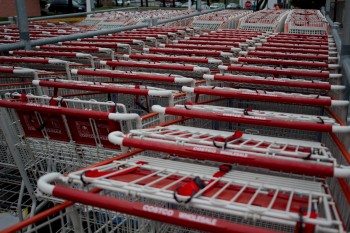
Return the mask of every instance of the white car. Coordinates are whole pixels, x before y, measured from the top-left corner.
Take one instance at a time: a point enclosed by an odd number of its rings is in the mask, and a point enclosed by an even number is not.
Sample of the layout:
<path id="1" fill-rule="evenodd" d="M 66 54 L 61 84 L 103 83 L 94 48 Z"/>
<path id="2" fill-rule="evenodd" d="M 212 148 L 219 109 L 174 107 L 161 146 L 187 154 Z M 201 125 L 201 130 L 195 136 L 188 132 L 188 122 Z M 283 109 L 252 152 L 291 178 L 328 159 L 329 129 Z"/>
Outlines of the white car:
<path id="1" fill-rule="evenodd" d="M 201 10 L 206 10 L 211 8 L 206 4 L 206 3 L 202 2 L 201 5 Z M 196 9 L 196 3 L 194 3 L 191 7 L 191 9 Z"/>
<path id="2" fill-rule="evenodd" d="M 123 0 L 116 0 L 118 1 L 114 0 L 113 3 L 115 6 L 117 1 L 118 5 L 119 6 L 123 5 Z M 130 0 L 124 0 L 124 6 L 129 6 L 130 4 Z"/>
<path id="3" fill-rule="evenodd" d="M 188 4 L 189 5 L 187 1 L 186 3 L 182 4 L 181 7 L 186 8 L 188 8 Z"/>
<path id="4" fill-rule="evenodd" d="M 210 5 L 210 9 L 212 9 L 225 8 L 225 4 L 223 3 L 214 3 Z"/>

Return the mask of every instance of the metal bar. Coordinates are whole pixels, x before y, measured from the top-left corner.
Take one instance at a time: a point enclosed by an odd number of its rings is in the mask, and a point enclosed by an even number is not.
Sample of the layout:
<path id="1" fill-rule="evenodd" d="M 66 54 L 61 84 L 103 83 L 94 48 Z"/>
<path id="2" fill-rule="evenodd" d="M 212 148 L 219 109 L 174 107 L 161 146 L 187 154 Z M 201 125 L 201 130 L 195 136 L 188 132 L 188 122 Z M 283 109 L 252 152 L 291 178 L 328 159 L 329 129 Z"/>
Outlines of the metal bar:
<path id="1" fill-rule="evenodd" d="M 28 21 L 26 4 L 24 0 L 16 0 L 16 12 L 18 17 L 17 18 L 18 21 L 17 22 L 19 30 L 20 41 L 23 42 L 24 42 L 25 46 L 26 51 L 27 50 L 31 49 L 30 42 L 29 28 Z"/>
<path id="2" fill-rule="evenodd" d="M 331 6 L 330 2 L 332 2 L 330 0 L 326 0 L 325 9 L 326 16 L 327 15 L 329 15 L 330 11 L 330 4 Z"/>
<path id="3" fill-rule="evenodd" d="M 21 42 L 14 43 L 12 44 L 8 44 L 0 45 L 0 52 L 8 51 L 13 50 L 21 49 L 25 48 L 25 42 L 21 41 Z"/>

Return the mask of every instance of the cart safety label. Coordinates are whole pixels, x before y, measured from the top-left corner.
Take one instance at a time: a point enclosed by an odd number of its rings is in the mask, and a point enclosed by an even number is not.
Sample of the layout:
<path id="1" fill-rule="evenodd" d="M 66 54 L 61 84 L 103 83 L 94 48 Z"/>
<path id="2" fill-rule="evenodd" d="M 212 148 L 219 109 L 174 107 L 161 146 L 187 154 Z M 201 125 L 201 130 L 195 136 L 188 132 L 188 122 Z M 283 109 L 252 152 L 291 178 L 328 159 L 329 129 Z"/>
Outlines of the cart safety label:
<path id="1" fill-rule="evenodd" d="M 225 155 L 227 155 L 237 157 L 247 158 L 248 156 L 248 154 L 243 152 L 237 152 L 225 151 L 221 151 L 218 153 Z"/>
<path id="2" fill-rule="evenodd" d="M 193 147 L 192 150 L 201 152 L 212 153 L 217 153 L 217 150 L 215 149 L 203 147 Z"/>
<path id="3" fill-rule="evenodd" d="M 249 93 L 249 95 L 262 95 L 272 97 L 277 97 L 279 96 L 275 94 L 263 93 Z"/>
<path id="4" fill-rule="evenodd" d="M 253 116 L 240 115 L 234 114 L 225 113 L 221 115 L 224 115 L 222 116 L 233 117 L 246 118 L 258 120 L 266 120 L 266 118 L 265 117 Z"/>
<path id="5" fill-rule="evenodd" d="M 213 148 L 201 147 L 193 147 L 192 150 L 195 151 L 208 153 L 217 154 L 227 155 L 237 157 L 247 158 L 248 156 L 248 154 L 243 152 L 229 151 L 221 150 L 217 150 Z"/>
<path id="6" fill-rule="evenodd" d="M 147 205 L 143 205 L 142 210 L 147 212 L 164 215 L 165 216 L 173 216 L 178 213 L 178 218 L 183 219 L 189 221 L 196 222 L 204 224 L 211 225 L 215 226 L 217 223 L 217 219 L 204 216 L 197 215 L 189 213 L 182 212 L 180 211 L 176 211 L 169 209 L 156 206 Z"/>
<path id="7" fill-rule="evenodd" d="M 53 109 L 59 109 L 62 108 L 58 106 L 46 105 L 41 104 L 37 103 L 26 103 L 26 105 L 31 106 L 44 108 Z"/>
<path id="8" fill-rule="evenodd" d="M 160 214 L 167 216 L 172 216 L 174 215 L 174 211 L 170 209 L 154 206 L 146 205 L 145 205 L 141 208 L 145 211 L 153 213 Z"/>
<path id="9" fill-rule="evenodd" d="M 192 221 L 195 222 L 211 225 L 215 226 L 217 222 L 217 219 L 212 218 L 198 215 L 191 214 L 189 213 L 179 212 L 179 218 Z"/>

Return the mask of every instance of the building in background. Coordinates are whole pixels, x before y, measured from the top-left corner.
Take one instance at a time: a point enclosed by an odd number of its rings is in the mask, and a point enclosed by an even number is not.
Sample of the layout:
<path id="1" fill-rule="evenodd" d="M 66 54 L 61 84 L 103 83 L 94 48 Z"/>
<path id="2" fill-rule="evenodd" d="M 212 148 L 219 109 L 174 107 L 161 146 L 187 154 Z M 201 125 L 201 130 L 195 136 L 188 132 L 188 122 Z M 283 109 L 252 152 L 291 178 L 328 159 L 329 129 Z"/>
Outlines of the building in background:
<path id="1" fill-rule="evenodd" d="M 16 5 L 14 0 L 0 0 L 0 7 L 1 5 L 0 12 L 0 17 L 5 17 L 16 16 Z M 41 16 L 40 1 L 38 0 L 26 0 L 26 4 L 27 12 L 28 17 L 37 16 Z"/>

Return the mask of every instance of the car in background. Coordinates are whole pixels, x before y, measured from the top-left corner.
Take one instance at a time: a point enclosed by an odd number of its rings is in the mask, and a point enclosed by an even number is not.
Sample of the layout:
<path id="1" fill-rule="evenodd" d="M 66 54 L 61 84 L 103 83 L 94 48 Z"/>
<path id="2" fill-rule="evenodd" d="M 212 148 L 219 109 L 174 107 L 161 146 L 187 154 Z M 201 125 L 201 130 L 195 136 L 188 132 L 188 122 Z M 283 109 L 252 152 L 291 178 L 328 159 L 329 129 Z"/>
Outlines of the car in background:
<path id="1" fill-rule="evenodd" d="M 226 9 L 241 9 L 240 5 L 236 3 L 229 3 L 226 7 Z"/>
<path id="2" fill-rule="evenodd" d="M 214 3 L 210 5 L 210 9 L 212 9 L 225 8 L 225 4 L 223 3 Z"/>
<path id="3" fill-rule="evenodd" d="M 183 8 L 188 8 L 189 5 L 187 1 L 186 3 L 184 3 L 180 6 Z"/>
<path id="4" fill-rule="evenodd" d="M 113 4 L 116 5 L 117 2 L 118 4 L 118 6 L 122 6 L 123 4 L 123 0 L 113 0 Z M 130 2 L 131 4 L 130 0 L 124 0 L 124 6 L 130 6 Z"/>
<path id="5" fill-rule="evenodd" d="M 206 10 L 211 8 L 204 2 L 202 2 L 201 5 L 201 10 Z M 191 9 L 196 9 L 196 3 L 194 3 L 191 7 Z"/>
<path id="6" fill-rule="evenodd" d="M 68 0 L 53 0 L 48 7 L 48 11 L 57 13 L 58 12 L 66 13 L 85 12 L 86 10 L 86 6 L 83 4 L 78 3 L 78 2 L 73 0 L 72 3 L 72 9 L 69 9 Z"/>
<path id="7" fill-rule="evenodd" d="M 182 7 L 182 3 L 180 2 L 175 2 L 175 7 Z"/>

